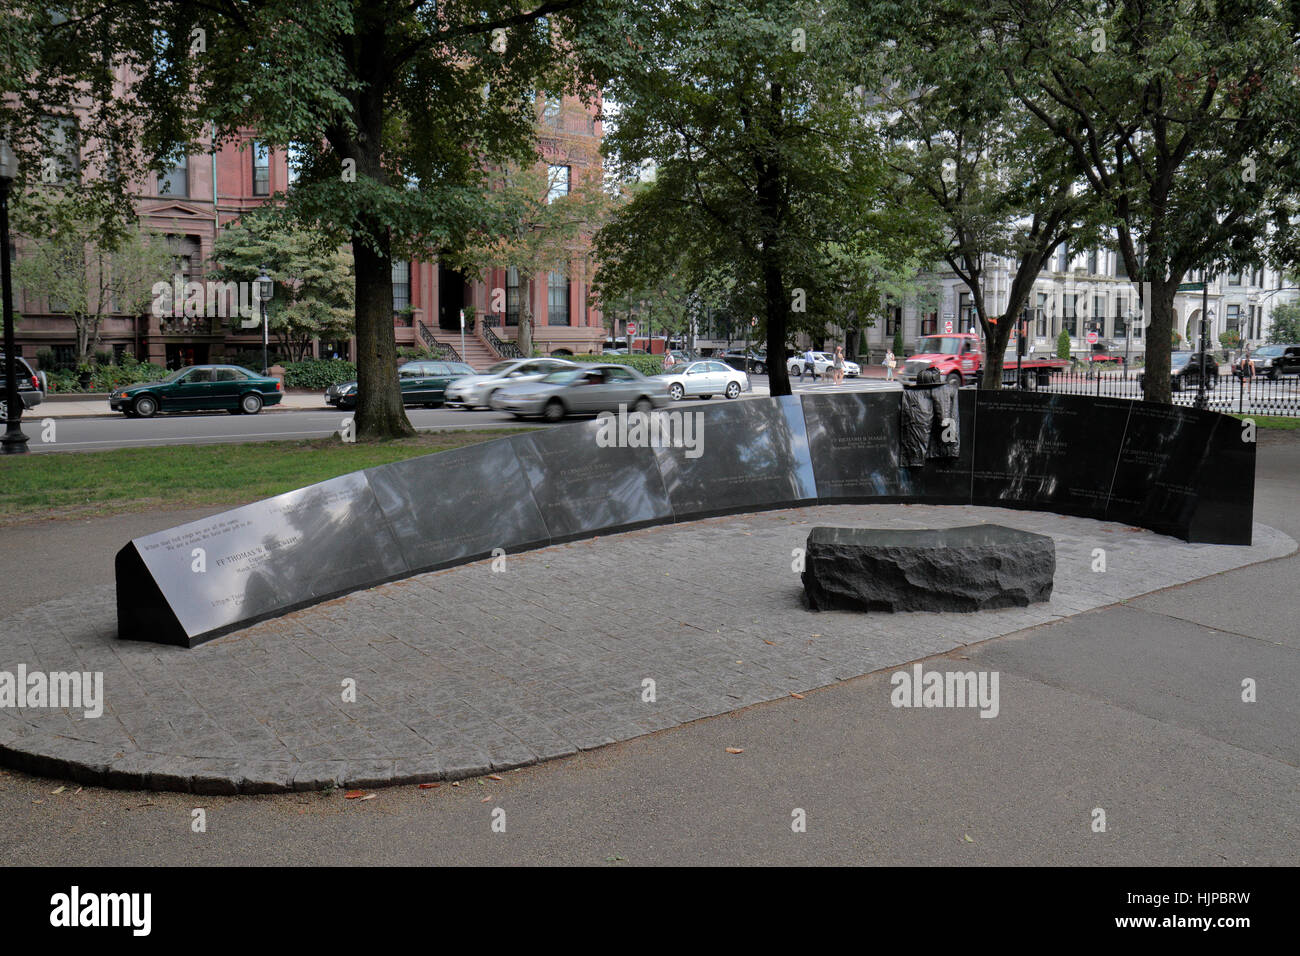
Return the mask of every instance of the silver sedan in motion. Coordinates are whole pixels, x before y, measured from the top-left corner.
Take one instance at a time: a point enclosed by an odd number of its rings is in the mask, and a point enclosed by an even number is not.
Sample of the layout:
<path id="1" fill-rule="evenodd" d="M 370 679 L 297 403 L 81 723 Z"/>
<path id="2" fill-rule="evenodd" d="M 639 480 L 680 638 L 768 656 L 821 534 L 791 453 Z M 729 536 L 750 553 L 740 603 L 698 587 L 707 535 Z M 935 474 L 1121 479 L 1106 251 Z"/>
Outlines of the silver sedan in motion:
<path id="1" fill-rule="evenodd" d="M 557 421 L 570 414 L 586 414 L 604 411 L 618 411 L 621 407 L 646 413 L 669 402 L 667 386 L 656 378 L 648 378 L 629 366 L 614 364 L 600 364 L 565 368 L 538 381 L 506 386 L 497 390 L 491 397 L 491 408 L 511 413 L 517 418 L 540 416 L 549 421 Z"/>

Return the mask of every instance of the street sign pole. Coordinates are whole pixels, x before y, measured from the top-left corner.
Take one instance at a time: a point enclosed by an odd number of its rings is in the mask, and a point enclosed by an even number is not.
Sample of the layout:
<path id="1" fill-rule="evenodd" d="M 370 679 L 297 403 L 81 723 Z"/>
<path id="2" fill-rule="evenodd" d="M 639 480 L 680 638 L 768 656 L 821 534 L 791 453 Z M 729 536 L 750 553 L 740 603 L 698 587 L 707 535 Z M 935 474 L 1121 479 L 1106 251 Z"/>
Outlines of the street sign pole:
<path id="1" fill-rule="evenodd" d="M 464 309 L 461 309 L 459 313 L 460 326 L 461 350 L 461 358 L 464 362 L 466 352 L 465 337 L 465 314 Z"/>
<path id="2" fill-rule="evenodd" d="M 1205 392 L 1206 376 L 1206 354 L 1205 350 L 1207 330 L 1208 288 L 1209 275 L 1207 271 L 1202 288 L 1202 306 L 1199 333 L 1200 340 L 1198 361 L 1199 365 L 1197 394 L 1194 406 L 1203 410 L 1207 405 Z"/>

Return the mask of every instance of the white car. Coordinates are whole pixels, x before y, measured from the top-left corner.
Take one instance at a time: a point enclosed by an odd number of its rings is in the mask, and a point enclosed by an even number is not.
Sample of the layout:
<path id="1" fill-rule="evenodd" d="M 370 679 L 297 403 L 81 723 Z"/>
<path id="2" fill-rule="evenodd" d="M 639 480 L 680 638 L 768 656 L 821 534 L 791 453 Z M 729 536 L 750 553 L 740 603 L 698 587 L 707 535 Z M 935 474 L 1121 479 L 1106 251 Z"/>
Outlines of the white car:
<path id="1" fill-rule="evenodd" d="M 459 378 L 449 383 L 444 391 L 444 407 L 472 409 L 476 407 L 490 408 L 492 394 L 503 386 L 540 380 L 546 376 L 565 368 L 574 367 L 576 363 L 556 358 L 536 358 L 532 359 L 509 359 L 494 364 L 483 373 Z"/>
<path id="2" fill-rule="evenodd" d="M 715 394 L 725 395 L 729 399 L 739 398 L 740 393 L 751 390 L 748 376 L 743 372 L 735 369 L 718 360 L 702 360 L 689 363 L 658 376 L 667 386 L 669 397 L 676 402 L 686 397 L 710 398 Z"/>
<path id="3" fill-rule="evenodd" d="M 813 352 L 813 363 L 809 366 L 803 354 L 790 357 L 787 367 L 790 375 L 800 375 L 806 368 L 808 373 L 815 370 L 816 375 L 822 376 L 833 370 L 834 358 L 833 354 L 822 352 Z M 844 373 L 846 377 L 859 377 L 861 369 L 857 363 L 844 359 Z"/>

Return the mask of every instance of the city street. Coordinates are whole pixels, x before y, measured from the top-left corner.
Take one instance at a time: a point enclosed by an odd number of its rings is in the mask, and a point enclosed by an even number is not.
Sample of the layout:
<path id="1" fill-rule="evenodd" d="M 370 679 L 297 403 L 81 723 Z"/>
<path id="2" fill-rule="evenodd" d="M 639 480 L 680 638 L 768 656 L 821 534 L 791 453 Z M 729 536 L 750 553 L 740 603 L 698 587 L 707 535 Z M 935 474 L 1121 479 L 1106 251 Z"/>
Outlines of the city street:
<path id="1" fill-rule="evenodd" d="M 116 448 L 322 438 L 338 432 L 351 413 L 328 408 L 315 394 L 291 393 L 280 406 L 267 409 L 255 416 L 232 415 L 222 412 L 193 412 L 158 416 L 147 420 L 133 419 L 108 411 L 106 402 L 46 403 L 31 410 L 22 422 L 32 452 L 112 450 Z M 491 427 L 548 426 L 540 420 L 519 421 L 507 414 L 495 411 L 408 407 L 406 412 L 413 426 L 420 430 L 463 429 Z M 823 381 L 793 382 L 795 393 L 890 389 L 899 387 L 881 379 L 851 379 L 838 386 Z M 751 376 L 752 391 L 742 394 L 741 399 L 768 396 L 767 376 Z M 54 442 L 42 441 L 47 419 L 55 421 Z M 670 407 L 681 408 L 708 402 L 689 399 Z M 94 417 L 79 417 L 63 413 L 74 407 L 83 415 L 89 410 Z M 718 404 L 727 400 L 717 396 L 709 401 Z"/>

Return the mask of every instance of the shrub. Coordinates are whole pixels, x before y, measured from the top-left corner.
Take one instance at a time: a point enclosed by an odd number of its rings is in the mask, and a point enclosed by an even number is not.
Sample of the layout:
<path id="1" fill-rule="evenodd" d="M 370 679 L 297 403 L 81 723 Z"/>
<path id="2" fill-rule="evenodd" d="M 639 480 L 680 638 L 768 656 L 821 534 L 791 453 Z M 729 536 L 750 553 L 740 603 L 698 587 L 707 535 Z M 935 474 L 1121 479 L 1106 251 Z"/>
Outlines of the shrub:
<path id="1" fill-rule="evenodd" d="M 1064 360 L 1069 360 L 1071 357 L 1071 344 L 1069 331 L 1063 328 L 1058 336 L 1056 350 L 1057 357 Z"/>
<path id="2" fill-rule="evenodd" d="M 617 364 L 627 365 L 647 376 L 657 375 L 663 373 L 663 355 L 641 355 L 637 354 L 625 355 L 584 354 L 570 356 L 570 360 L 577 362 Z"/>
<path id="3" fill-rule="evenodd" d="M 322 390 L 330 386 L 353 380 L 357 377 L 356 367 L 353 363 L 342 360 L 326 359 L 310 359 L 285 364 L 284 384 L 286 388 L 295 388 L 313 390 Z"/>
<path id="4" fill-rule="evenodd" d="M 895 332 L 892 346 L 892 350 L 896 357 L 901 360 L 905 353 L 905 349 L 902 328 L 900 323 Z"/>
<path id="5" fill-rule="evenodd" d="M 56 361 L 53 349 L 47 347 L 38 349 L 36 353 L 36 358 L 40 368 L 48 373 L 55 370 Z"/>

